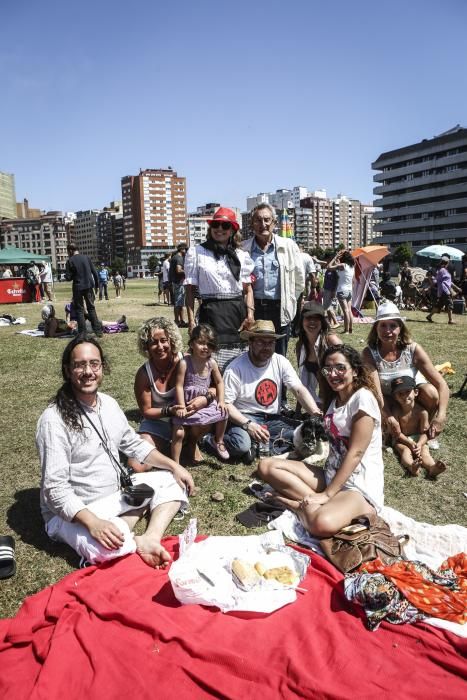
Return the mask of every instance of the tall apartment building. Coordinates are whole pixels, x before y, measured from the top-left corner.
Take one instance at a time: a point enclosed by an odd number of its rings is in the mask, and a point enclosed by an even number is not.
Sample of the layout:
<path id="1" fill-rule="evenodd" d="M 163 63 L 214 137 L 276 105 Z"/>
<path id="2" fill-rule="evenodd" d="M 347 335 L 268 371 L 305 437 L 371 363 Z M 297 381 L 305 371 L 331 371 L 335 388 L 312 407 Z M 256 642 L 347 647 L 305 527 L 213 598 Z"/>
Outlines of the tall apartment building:
<path id="1" fill-rule="evenodd" d="M 113 261 L 116 257 L 125 260 L 125 255 L 123 229 L 123 214 L 121 200 L 115 202 L 111 202 L 109 207 L 105 207 L 98 215 L 96 224 L 97 244 L 97 254 L 99 262 L 103 262 L 107 265 L 111 265 Z"/>
<path id="2" fill-rule="evenodd" d="M 319 190 L 302 199 L 299 216 L 303 220 L 303 210 L 309 210 L 312 216 L 308 218 L 308 227 L 307 232 L 308 242 L 305 244 L 305 240 L 299 241 L 305 248 L 310 248 L 319 247 L 323 249 L 329 249 L 334 247 L 334 208 L 333 199 L 327 198 L 325 190 Z"/>
<path id="3" fill-rule="evenodd" d="M 187 242 L 186 180 L 170 168 L 165 169 L 147 169 L 134 176 L 126 176 L 121 179 L 125 244 L 130 275 L 144 273 L 147 266 L 147 259 L 154 254 L 159 255 L 174 249 L 179 242 Z"/>
<path id="4" fill-rule="evenodd" d="M 371 205 L 361 204 L 361 245 L 365 246 L 373 244 L 373 239 L 375 235 L 374 227 L 377 221 L 377 209 Z"/>
<path id="5" fill-rule="evenodd" d="M 380 208 L 377 215 L 379 221 L 374 225 L 378 236 L 372 242 L 396 247 L 403 242 L 410 242 L 415 250 L 433 244 L 448 244 L 467 251 L 467 129 L 459 126 L 430 139 L 426 139 L 414 144 L 383 153 L 372 163 L 372 168 L 377 171 L 373 178 L 377 185 L 374 189 L 374 206 Z"/>
<path id="6" fill-rule="evenodd" d="M 300 186 L 296 186 L 291 189 L 279 189 L 272 193 L 260 193 L 256 195 L 247 197 L 247 211 L 249 212 L 261 203 L 267 203 L 276 208 L 277 209 L 287 209 L 296 207 L 300 207 L 300 201 L 306 197 L 309 193 L 306 187 Z"/>
<path id="7" fill-rule="evenodd" d="M 74 222 L 74 229 L 72 242 L 78 247 L 79 252 L 90 257 L 95 264 L 99 261 L 97 234 L 97 220 L 101 210 L 94 209 L 76 212 L 76 218 Z"/>
<path id="8" fill-rule="evenodd" d="M 36 218 L 19 218 L 0 222 L 0 246 L 13 245 L 34 254 L 50 256 L 52 261 L 52 266 L 59 274 L 65 271 L 66 261 L 68 257 L 67 250 L 67 225 L 62 212 L 51 211 Z"/>
<path id="9" fill-rule="evenodd" d="M 16 219 L 17 215 L 16 208 L 15 178 L 13 174 L 0 172 L 0 220 L 5 219 Z"/>
<path id="10" fill-rule="evenodd" d="M 342 245 L 346 248 L 351 249 L 361 246 L 361 204 L 359 200 L 352 199 L 340 194 L 333 200 L 334 228 L 334 247 Z"/>

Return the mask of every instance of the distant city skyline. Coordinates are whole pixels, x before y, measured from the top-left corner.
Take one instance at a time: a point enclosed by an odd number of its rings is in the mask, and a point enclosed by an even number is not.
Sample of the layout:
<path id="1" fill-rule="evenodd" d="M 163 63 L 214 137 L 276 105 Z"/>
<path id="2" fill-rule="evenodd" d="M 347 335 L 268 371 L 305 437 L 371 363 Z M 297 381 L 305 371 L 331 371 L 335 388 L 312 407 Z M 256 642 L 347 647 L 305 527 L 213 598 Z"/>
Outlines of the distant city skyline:
<path id="1" fill-rule="evenodd" d="M 467 5 L 460 0 L 404 2 L 397 0 L 383 7 L 367 0 L 349 4 L 341 0 L 328 4 L 299 0 L 286 7 L 277 0 L 225 4 L 208 0 L 198 3 L 181 0 L 171 7 L 143 0 L 134 13 L 120 0 L 83 1 L 76 7 L 45 0 L 41 3 L 23 2 L 3 7 L 0 67 L 2 74 L 2 141 L 0 171 L 15 174 L 17 201 L 27 198 L 31 206 L 47 210 L 75 211 L 99 208 L 120 196 L 120 179 L 142 169 L 172 167 L 186 177 L 188 211 L 212 200 L 245 210 L 247 196 L 301 185 L 311 190 L 325 189 L 331 198 L 341 193 L 369 204 L 373 201 L 373 173 L 370 165 L 382 153 L 430 138 L 467 121 L 467 57 L 464 34 Z"/>

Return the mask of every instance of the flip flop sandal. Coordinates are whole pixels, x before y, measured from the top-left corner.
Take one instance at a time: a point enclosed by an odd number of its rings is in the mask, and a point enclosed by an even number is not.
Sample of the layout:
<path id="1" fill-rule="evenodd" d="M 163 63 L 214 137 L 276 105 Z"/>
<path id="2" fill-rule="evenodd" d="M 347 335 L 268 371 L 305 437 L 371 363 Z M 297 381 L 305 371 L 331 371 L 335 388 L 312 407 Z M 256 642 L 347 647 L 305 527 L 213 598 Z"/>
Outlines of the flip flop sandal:
<path id="1" fill-rule="evenodd" d="M 11 577 L 16 573 L 15 550 L 15 540 L 10 536 L 0 536 L 0 579 L 6 579 Z"/>
<path id="2" fill-rule="evenodd" d="M 246 527 L 251 528 L 260 527 L 270 522 L 278 517 L 284 512 L 285 508 L 278 507 L 277 505 L 270 505 L 266 503 L 257 502 L 252 504 L 249 508 L 235 516 L 236 520 Z"/>
<path id="3" fill-rule="evenodd" d="M 271 497 L 277 493 L 270 486 L 259 481 L 254 480 L 250 483 L 248 487 L 249 491 L 257 498 L 265 503 L 268 502 Z"/>

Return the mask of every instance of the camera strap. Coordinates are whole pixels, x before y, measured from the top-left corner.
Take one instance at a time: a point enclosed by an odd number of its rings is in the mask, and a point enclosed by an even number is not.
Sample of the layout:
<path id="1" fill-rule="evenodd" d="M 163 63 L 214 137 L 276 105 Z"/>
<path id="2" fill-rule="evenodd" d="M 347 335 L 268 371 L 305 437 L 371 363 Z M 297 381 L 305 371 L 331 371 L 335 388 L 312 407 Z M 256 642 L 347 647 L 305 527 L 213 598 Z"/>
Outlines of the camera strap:
<path id="1" fill-rule="evenodd" d="M 132 485 L 132 481 L 130 471 L 121 464 L 119 460 L 117 460 L 109 447 L 108 442 L 110 438 L 103 437 L 97 427 L 80 405 L 80 410 L 82 414 L 87 420 L 98 436 L 101 441 L 102 446 L 109 458 L 112 465 L 116 470 L 120 480 L 120 485 L 122 489 Z M 102 427 L 103 429 L 102 419 L 101 421 L 99 414 L 98 415 Z"/>

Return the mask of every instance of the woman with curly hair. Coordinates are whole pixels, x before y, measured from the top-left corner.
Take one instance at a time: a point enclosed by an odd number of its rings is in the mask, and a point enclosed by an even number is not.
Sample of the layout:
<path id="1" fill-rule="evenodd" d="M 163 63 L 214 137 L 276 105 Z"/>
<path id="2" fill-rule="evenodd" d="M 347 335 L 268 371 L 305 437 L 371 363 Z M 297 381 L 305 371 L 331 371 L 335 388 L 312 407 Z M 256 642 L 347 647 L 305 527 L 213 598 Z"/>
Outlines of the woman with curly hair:
<path id="1" fill-rule="evenodd" d="M 168 452 L 172 434 L 171 418 L 184 406 L 177 405 L 175 391 L 178 362 L 183 358 L 181 333 L 174 322 L 164 317 L 154 317 L 145 322 L 139 330 L 138 339 L 138 348 L 141 354 L 148 359 L 138 370 L 135 378 L 134 391 L 139 408 L 143 417 L 137 432 L 146 440 L 162 451 Z M 187 416 L 208 405 L 213 400 L 208 395 L 212 390 L 212 395 L 215 399 L 215 389 L 211 389 L 203 396 L 198 396 L 186 404 Z M 195 461 L 202 459 L 198 449 L 195 455 Z"/>
<path id="2" fill-rule="evenodd" d="M 276 499 L 295 512 L 304 526 L 310 533 L 319 537 L 331 536 L 350 523 L 355 518 L 379 511 L 384 504 L 384 467 L 382 457 L 382 440 L 380 403 L 376 387 L 358 352 L 349 345 L 330 346 L 324 353 L 321 371 L 327 383 L 323 398 L 326 412 L 324 420 L 330 436 L 330 452 L 324 469 L 312 466 L 308 467 L 302 462 L 268 458 L 260 462 L 259 475 L 277 491 Z"/>
<path id="3" fill-rule="evenodd" d="M 446 421 L 449 396 L 449 389 L 441 374 L 437 371 L 427 353 L 421 346 L 413 341 L 398 308 L 394 303 L 387 301 L 378 307 L 375 321 L 368 336 L 367 344 L 362 353 L 363 361 L 369 366 L 380 396 L 384 400 L 383 415 L 387 431 L 396 439 L 400 434 L 400 427 L 394 415 L 394 405 L 391 398 L 391 381 L 401 376 L 410 376 L 415 380 L 418 391 L 417 401 L 428 411 L 430 418 L 428 433 L 429 439 L 434 439 L 443 429 Z"/>

